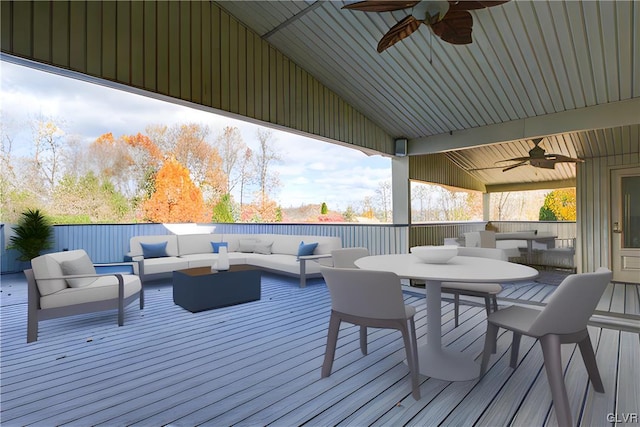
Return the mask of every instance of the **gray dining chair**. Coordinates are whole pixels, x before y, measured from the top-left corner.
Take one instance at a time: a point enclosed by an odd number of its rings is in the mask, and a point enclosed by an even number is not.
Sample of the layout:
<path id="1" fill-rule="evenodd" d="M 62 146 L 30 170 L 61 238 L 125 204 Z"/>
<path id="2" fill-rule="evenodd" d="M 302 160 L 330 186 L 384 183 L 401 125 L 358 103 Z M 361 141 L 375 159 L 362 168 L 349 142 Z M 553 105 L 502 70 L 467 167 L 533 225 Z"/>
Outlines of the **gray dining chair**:
<path id="1" fill-rule="evenodd" d="M 520 340 L 523 334 L 539 340 L 542 348 L 544 363 L 556 413 L 558 424 L 562 426 L 572 425 L 572 417 L 563 376 L 560 345 L 577 342 L 591 382 L 596 391 L 602 393 L 604 389 L 587 329 L 587 323 L 612 277 L 612 271 L 602 267 L 592 273 L 573 274 L 566 277 L 554 292 L 545 307 L 541 310 L 518 306 L 513 306 L 494 312 L 489 317 L 481 366 L 480 379 L 485 375 L 491 354 L 496 352 L 496 343 L 499 327 L 513 331 L 513 339 L 511 351 L 510 366 L 515 369 L 517 365 Z"/>
<path id="2" fill-rule="evenodd" d="M 463 282 L 443 282 L 441 288 L 441 293 L 453 294 L 454 300 L 454 315 L 455 327 L 459 327 L 459 319 L 460 295 L 476 297 L 480 297 L 484 299 L 487 316 L 493 311 L 498 311 L 497 296 L 503 289 L 501 285 L 497 283 Z M 478 257 L 508 261 L 508 257 L 504 250 L 492 248 L 470 247 L 458 247 L 458 256 Z M 424 284 L 424 281 L 412 280 L 412 286 Z"/>
<path id="3" fill-rule="evenodd" d="M 332 369 L 340 326 L 342 321 L 360 326 L 360 345 L 363 355 L 368 355 L 366 327 L 398 329 L 402 334 L 412 385 L 412 395 L 416 400 L 420 400 L 419 379 L 419 365 L 417 351 L 417 342 L 414 318 L 417 309 L 410 305 L 405 305 L 399 277 L 395 273 L 348 268 L 338 268 L 322 267 L 322 272 L 331 296 L 331 311 L 325 355 L 321 373 L 322 378 L 328 377 Z"/>
<path id="4" fill-rule="evenodd" d="M 331 254 L 333 262 L 333 266 L 336 268 L 357 268 L 354 262 L 358 259 L 362 258 L 369 255 L 368 249 L 364 247 L 353 247 L 349 248 L 344 248 L 332 250 Z"/>

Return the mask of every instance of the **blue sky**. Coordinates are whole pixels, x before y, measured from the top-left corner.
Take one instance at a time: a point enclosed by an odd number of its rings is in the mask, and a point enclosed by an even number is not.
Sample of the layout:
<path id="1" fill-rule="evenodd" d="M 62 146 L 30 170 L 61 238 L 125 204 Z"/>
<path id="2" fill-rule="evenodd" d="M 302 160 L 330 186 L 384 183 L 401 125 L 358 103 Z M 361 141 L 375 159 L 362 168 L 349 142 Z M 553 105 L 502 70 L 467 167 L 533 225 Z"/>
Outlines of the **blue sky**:
<path id="1" fill-rule="evenodd" d="M 162 101 L 18 65 L 0 60 L 0 109 L 1 119 L 14 139 L 14 155 L 28 153 L 31 139 L 29 120 L 40 115 L 64 120 L 67 134 L 78 135 L 88 144 L 104 133 L 111 132 L 117 137 L 144 131 L 148 124 L 167 124 L 194 122 L 206 124 L 212 129 L 212 140 L 227 126 L 234 126 L 240 129 L 245 143 L 252 148 L 257 148 L 256 125 L 220 115 Z M 306 204 L 326 202 L 330 209 L 342 210 L 351 205 L 355 207 L 366 197 L 373 197 L 380 182 L 391 180 L 391 159 L 383 156 L 369 156 L 357 150 L 273 129 L 275 147 L 280 151 L 282 162 L 273 167 L 279 174 L 281 186 L 275 197 L 283 207 L 294 207 Z"/>

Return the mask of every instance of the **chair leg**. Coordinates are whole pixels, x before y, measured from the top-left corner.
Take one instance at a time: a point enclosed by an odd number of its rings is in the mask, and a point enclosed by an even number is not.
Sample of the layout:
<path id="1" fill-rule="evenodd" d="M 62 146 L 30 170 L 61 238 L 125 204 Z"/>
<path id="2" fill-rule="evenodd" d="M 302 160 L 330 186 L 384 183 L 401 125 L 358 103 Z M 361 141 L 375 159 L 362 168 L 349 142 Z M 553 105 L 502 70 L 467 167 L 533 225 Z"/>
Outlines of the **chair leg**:
<path id="1" fill-rule="evenodd" d="M 498 311 L 499 307 L 498 308 L 497 297 L 496 295 L 492 295 L 492 297 L 493 309 L 494 311 Z"/>
<path id="2" fill-rule="evenodd" d="M 540 342 L 542 347 L 545 367 L 551 391 L 553 403 L 555 408 L 558 425 L 563 426 L 572 426 L 572 417 L 565 385 L 563 375 L 561 356 L 561 344 L 559 335 L 547 334 L 540 338 Z"/>
<path id="3" fill-rule="evenodd" d="M 368 354 L 367 333 L 367 327 L 365 326 L 360 326 L 360 346 L 362 354 L 366 356 Z"/>
<path id="4" fill-rule="evenodd" d="M 458 327 L 459 323 L 459 293 L 454 293 L 454 309 L 455 323 L 455 327 Z"/>
<path id="5" fill-rule="evenodd" d="M 331 372 L 332 366 L 334 360 L 337 343 L 338 334 L 340 326 L 341 320 L 339 316 L 332 311 L 329 324 L 325 354 L 324 360 L 321 372 L 321 379 L 329 376 Z"/>
<path id="6" fill-rule="evenodd" d="M 510 367 L 514 369 L 517 367 L 518 361 L 519 349 L 521 338 L 521 334 L 517 333 L 514 330 L 513 335 L 510 363 Z"/>
<path id="7" fill-rule="evenodd" d="M 578 343 L 581 354 L 586 368 L 591 382 L 595 390 L 600 393 L 604 393 L 604 388 L 598 368 L 595 356 L 590 338 L 587 332 L 586 337 Z"/>
<path id="8" fill-rule="evenodd" d="M 489 322 L 487 324 L 487 331 L 485 337 L 485 341 L 481 365 L 480 376 L 480 380 L 486 372 L 491 353 L 495 353 L 495 349 L 496 345 L 497 335 L 499 327 Z"/>
<path id="9" fill-rule="evenodd" d="M 27 344 L 38 340 L 38 324 L 37 313 L 31 313 L 31 308 L 29 308 L 27 323 Z"/>
<path id="10" fill-rule="evenodd" d="M 413 319 L 410 319 L 409 323 L 409 327 L 407 330 L 407 324 L 403 323 L 400 329 L 402 333 L 408 365 L 410 370 L 412 389 L 412 395 L 415 400 L 420 400 L 419 379 L 418 375 L 419 369 L 417 354 L 417 345 L 415 329 L 415 323 Z"/>
<path id="11" fill-rule="evenodd" d="M 488 294 L 484 299 L 485 299 L 485 308 L 487 316 L 489 316 L 491 312 L 491 298 Z"/>

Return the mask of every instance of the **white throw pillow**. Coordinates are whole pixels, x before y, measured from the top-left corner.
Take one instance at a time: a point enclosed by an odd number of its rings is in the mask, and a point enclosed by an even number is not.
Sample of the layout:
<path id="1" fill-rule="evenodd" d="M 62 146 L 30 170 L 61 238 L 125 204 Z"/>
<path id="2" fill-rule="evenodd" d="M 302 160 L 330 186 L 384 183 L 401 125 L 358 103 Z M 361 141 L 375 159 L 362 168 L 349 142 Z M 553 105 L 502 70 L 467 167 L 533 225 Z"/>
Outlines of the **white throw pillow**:
<path id="1" fill-rule="evenodd" d="M 77 275 L 96 274 L 95 268 L 92 262 L 88 256 L 85 254 L 80 257 L 75 259 L 63 261 L 60 264 L 63 275 L 67 276 L 70 275 Z M 98 279 L 95 277 L 66 279 L 68 285 L 73 288 L 86 287 Z"/>
<path id="2" fill-rule="evenodd" d="M 238 251 L 241 252 L 249 253 L 253 253 L 258 242 L 257 240 L 253 239 L 240 239 L 239 244 Z"/>
<path id="3" fill-rule="evenodd" d="M 259 242 L 255 244 L 254 251 L 252 252 L 259 254 L 263 254 L 268 255 L 272 254 L 272 250 L 271 250 L 273 242 L 267 243 L 263 242 Z"/>

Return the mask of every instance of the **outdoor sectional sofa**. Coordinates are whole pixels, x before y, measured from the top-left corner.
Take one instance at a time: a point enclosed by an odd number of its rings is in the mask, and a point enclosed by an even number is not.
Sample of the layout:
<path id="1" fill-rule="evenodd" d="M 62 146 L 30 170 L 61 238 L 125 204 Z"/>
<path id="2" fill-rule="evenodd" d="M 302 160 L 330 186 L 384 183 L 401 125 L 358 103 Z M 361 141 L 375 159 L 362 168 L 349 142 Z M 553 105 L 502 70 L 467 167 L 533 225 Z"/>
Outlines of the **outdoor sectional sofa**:
<path id="1" fill-rule="evenodd" d="M 331 265 L 331 251 L 342 247 L 340 237 L 269 234 L 189 234 L 187 235 L 157 235 L 135 236 L 130 239 L 130 250 L 128 254 L 134 261 L 139 261 L 139 275 L 143 282 L 170 274 L 174 271 L 188 268 L 212 266 L 218 257 L 218 253 L 214 253 L 214 246 L 226 245 L 230 265 L 247 264 L 265 270 L 300 278 L 300 288 L 305 286 L 307 277 L 320 277 L 320 265 Z"/>

